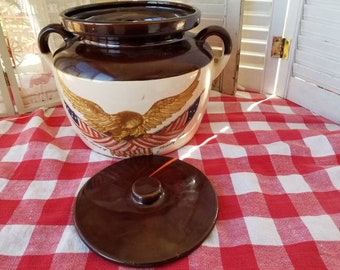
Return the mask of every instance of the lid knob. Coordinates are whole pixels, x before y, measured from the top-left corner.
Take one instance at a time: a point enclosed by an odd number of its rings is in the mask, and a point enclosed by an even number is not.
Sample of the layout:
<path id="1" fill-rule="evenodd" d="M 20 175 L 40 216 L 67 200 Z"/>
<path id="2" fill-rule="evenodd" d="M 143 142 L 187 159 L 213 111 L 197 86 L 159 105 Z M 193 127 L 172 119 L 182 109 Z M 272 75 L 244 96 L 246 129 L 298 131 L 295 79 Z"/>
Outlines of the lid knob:
<path id="1" fill-rule="evenodd" d="M 138 179 L 133 183 L 132 190 L 132 197 L 134 201 L 138 204 L 145 205 L 150 205 L 160 199 L 164 193 L 160 181 L 153 177 L 143 177 Z"/>

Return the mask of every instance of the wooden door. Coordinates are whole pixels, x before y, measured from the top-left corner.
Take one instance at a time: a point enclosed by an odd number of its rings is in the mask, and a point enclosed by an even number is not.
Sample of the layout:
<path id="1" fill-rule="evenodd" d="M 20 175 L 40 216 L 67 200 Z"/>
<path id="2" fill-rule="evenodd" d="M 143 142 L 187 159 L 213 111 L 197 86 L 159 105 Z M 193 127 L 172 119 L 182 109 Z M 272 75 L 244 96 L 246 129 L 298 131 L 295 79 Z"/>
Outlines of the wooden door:
<path id="1" fill-rule="evenodd" d="M 238 88 L 244 88 L 251 89 L 255 91 L 261 91 L 263 87 L 265 76 L 265 70 L 267 58 L 266 51 L 269 43 L 270 31 L 274 29 L 271 27 L 271 22 L 273 7 L 273 0 L 244 0 L 243 16 L 242 21 L 242 29 L 241 46 L 239 70 L 238 83 Z"/>
<path id="2" fill-rule="evenodd" d="M 287 81 L 285 85 L 284 96 L 290 100 L 309 109 L 314 112 L 323 116 L 340 124 L 340 31 L 340 1 L 336 0 L 300 0 L 300 11 L 297 15 L 297 18 L 292 17 L 291 20 L 295 20 L 297 26 L 295 31 L 297 34 L 294 38 L 294 45 L 291 55 L 291 61 Z"/>
<path id="3" fill-rule="evenodd" d="M 259 76 L 261 80 L 260 84 L 255 81 L 250 81 L 246 87 L 254 89 L 267 94 L 275 95 L 286 98 L 312 111 L 336 122 L 340 123 L 340 46 L 340 1 L 336 0 L 282 0 L 280 1 L 272 1 L 271 21 L 269 26 L 263 70 Z M 279 36 L 290 40 L 290 48 L 288 59 L 284 59 L 271 57 L 272 41 L 274 36 Z M 240 82 L 243 78 L 241 72 L 240 77 Z"/>

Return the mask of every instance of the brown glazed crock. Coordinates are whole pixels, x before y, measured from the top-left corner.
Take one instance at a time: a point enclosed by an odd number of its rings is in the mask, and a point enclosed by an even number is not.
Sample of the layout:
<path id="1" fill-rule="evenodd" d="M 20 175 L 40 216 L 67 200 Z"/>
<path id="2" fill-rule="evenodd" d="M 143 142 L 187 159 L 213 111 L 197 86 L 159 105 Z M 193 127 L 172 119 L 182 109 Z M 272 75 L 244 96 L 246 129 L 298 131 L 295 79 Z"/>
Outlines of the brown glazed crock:
<path id="1" fill-rule="evenodd" d="M 80 6 L 65 10 L 60 16 L 61 24 L 50 24 L 41 30 L 38 39 L 41 52 L 48 57 L 53 68 L 61 100 L 72 125 L 82 139 L 91 149 L 108 156 L 121 157 L 156 154 L 165 154 L 181 147 L 191 139 L 197 130 L 207 105 L 208 95 L 213 79 L 217 77 L 228 61 L 232 46 L 228 32 L 220 26 L 208 26 L 196 34 L 190 31 L 198 25 L 200 20 L 200 11 L 193 7 L 185 4 L 157 1 L 123 1 Z M 214 59 L 211 48 L 205 39 L 214 35 L 220 37 L 224 44 L 224 55 L 219 59 Z M 51 54 L 49 42 L 51 32 L 63 36 L 64 44 Z"/>

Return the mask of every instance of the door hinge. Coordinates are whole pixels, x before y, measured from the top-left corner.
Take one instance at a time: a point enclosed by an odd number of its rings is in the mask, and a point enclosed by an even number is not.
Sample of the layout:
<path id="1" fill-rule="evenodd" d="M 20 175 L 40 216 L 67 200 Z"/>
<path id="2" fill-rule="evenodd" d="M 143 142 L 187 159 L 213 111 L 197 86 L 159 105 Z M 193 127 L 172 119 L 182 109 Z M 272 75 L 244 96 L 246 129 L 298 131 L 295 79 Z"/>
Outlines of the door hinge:
<path id="1" fill-rule="evenodd" d="M 272 57 L 277 58 L 288 59 L 290 46 L 290 40 L 288 40 L 288 39 L 276 36 L 273 37 L 273 38 L 271 54 Z"/>

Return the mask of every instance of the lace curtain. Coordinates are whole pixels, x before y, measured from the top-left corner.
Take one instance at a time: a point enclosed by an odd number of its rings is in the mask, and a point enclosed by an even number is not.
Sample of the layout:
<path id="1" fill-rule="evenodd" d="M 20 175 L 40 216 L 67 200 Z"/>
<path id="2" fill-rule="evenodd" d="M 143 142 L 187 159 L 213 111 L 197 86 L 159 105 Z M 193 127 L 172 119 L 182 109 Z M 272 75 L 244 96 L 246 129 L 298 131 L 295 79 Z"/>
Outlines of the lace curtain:
<path id="1" fill-rule="evenodd" d="M 41 29 L 45 26 L 51 23 L 58 23 L 60 20 L 59 16 L 60 12 L 70 7 L 92 3 L 109 2 L 100 0 L 0 0 L 0 59 L 1 63 L 0 78 L 0 116 L 4 116 L 16 113 L 28 112 L 38 107 L 45 106 L 51 106 L 59 103 L 59 99 L 52 72 L 42 58 L 37 45 L 37 37 Z M 227 0 L 176 0 L 172 2 L 182 2 L 197 6 L 202 12 L 202 18 L 201 27 L 211 24 L 225 26 L 225 15 L 227 8 Z M 50 47 L 52 50 L 58 47 L 59 42 L 62 42 L 61 38 L 56 35 L 52 35 Z"/>
<path id="2" fill-rule="evenodd" d="M 50 23 L 54 23 L 59 22 L 59 14 L 62 10 L 74 6 L 93 3 L 105 2 L 98 0 L 0 0 L 1 39 L 2 49 L 0 52 L 2 73 L 0 77 L 1 82 L 0 87 L 0 116 L 10 115 L 14 112 L 19 113 L 27 112 L 41 106 L 51 106 L 59 103 L 59 99 L 53 75 L 47 64 L 42 59 L 37 44 L 37 37 L 41 29 Z M 13 104 L 13 108 L 9 107 L 8 102 Z M 56 44 L 58 41 L 58 37 L 54 37 Z"/>

